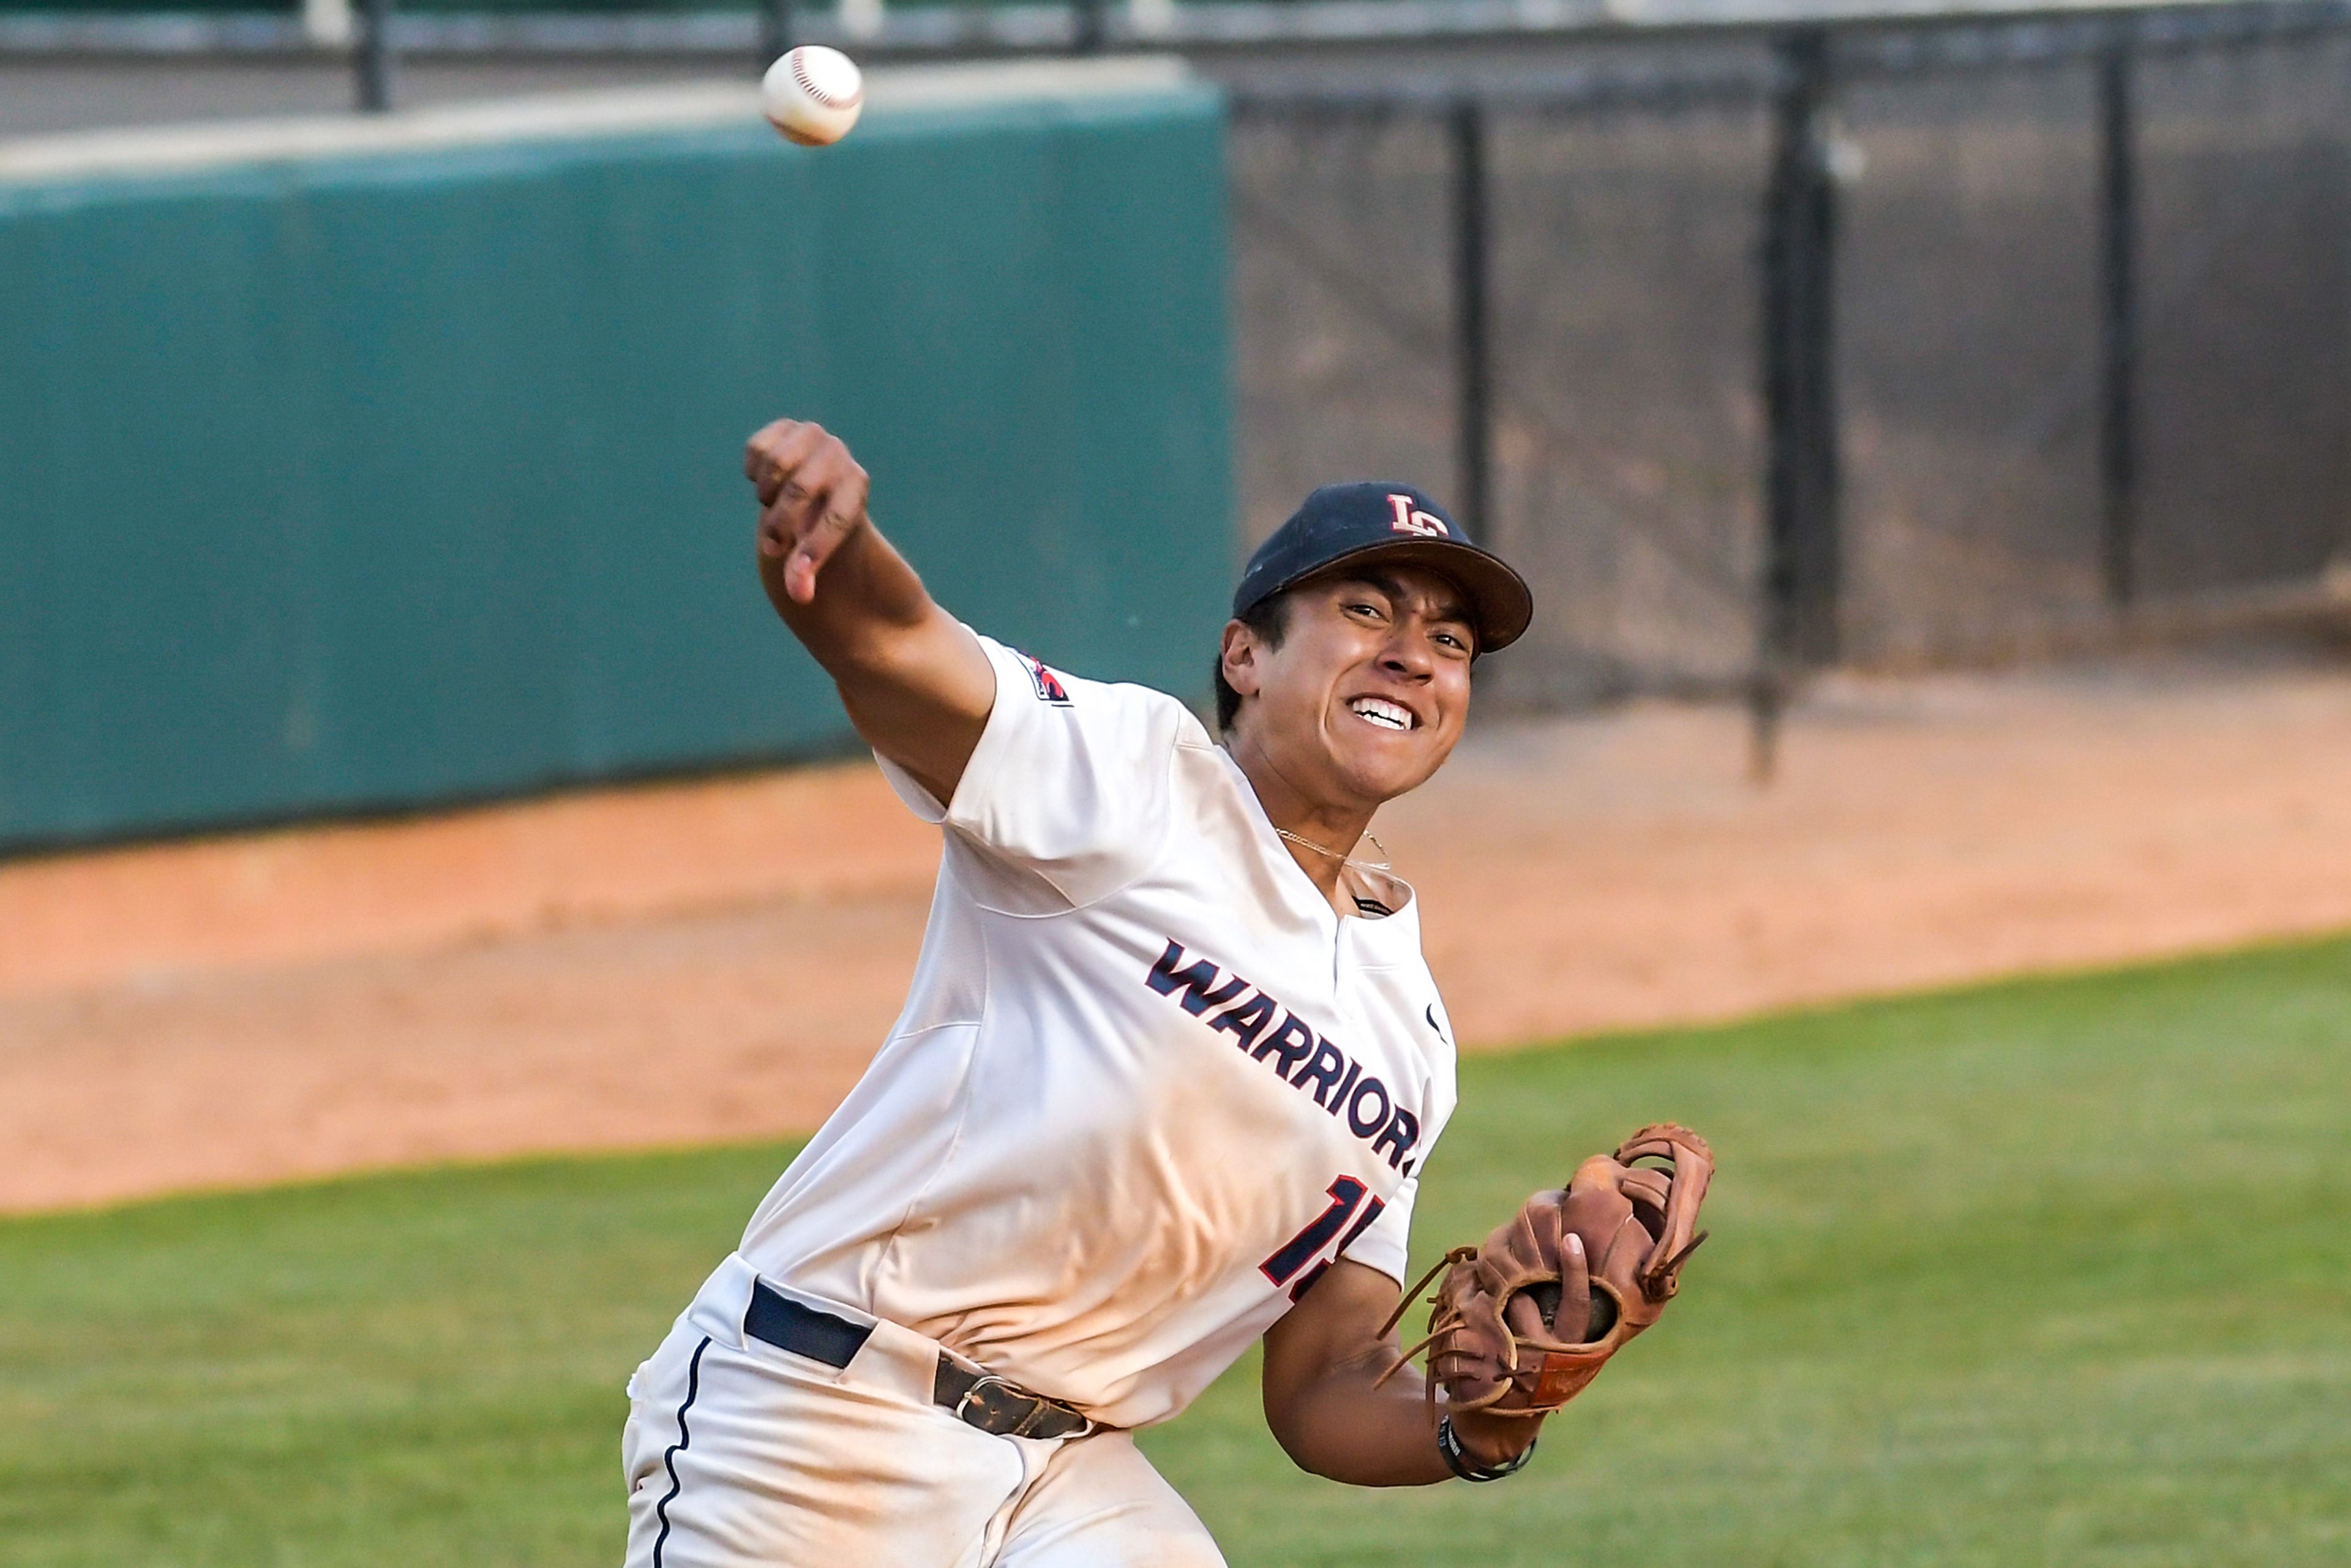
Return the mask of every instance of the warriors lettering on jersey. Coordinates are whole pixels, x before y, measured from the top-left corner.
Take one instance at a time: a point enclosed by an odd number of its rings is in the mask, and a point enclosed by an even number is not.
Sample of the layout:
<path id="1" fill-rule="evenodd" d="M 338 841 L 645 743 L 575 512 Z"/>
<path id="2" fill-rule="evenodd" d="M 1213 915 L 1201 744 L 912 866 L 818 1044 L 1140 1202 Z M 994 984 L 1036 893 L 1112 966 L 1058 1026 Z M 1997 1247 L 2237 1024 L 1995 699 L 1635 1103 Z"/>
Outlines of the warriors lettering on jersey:
<path id="1" fill-rule="evenodd" d="M 1237 1048 L 1270 1067 L 1283 1082 L 1312 1096 L 1315 1103 L 1334 1116 L 1343 1115 L 1350 1131 L 1369 1144 L 1373 1154 L 1408 1176 L 1412 1170 L 1411 1154 L 1419 1135 L 1419 1117 L 1402 1105 L 1380 1078 L 1364 1073 L 1362 1065 L 1268 994 L 1205 958 L 1193 958 L 1172 938 L 1144 977 L 1151 990 L 1171 998 L 1195 1017 L 1206 1017 L 1213 1008 L 1222 1009 L 1207 1021 L 1208 1030 L 1231 1033 Z"/>

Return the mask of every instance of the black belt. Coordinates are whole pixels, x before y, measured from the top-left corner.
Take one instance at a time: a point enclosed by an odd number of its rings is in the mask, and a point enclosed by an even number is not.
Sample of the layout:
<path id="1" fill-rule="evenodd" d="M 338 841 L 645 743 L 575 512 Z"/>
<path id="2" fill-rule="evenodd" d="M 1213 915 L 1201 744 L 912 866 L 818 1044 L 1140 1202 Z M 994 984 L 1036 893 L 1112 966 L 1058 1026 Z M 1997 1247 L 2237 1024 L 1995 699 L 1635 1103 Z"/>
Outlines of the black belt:
<path id="1" fill-rule="evenodd" d="M 1095 1422 L 1072 1406 L 1029 1392 L 983 1371 L 964 1366 L 944 1352 L 939 1356 L 933 1388 L 934 1401 L 973 1427 L 994 1435 L 1051 1438 L 1083 1436 L 1096 1429 Z M 872 1329 L 794 1301 L 756 1281 L 743 1326 L 747 1336 L 837 1368 L 845 1368 L 872 1333 Z"/>

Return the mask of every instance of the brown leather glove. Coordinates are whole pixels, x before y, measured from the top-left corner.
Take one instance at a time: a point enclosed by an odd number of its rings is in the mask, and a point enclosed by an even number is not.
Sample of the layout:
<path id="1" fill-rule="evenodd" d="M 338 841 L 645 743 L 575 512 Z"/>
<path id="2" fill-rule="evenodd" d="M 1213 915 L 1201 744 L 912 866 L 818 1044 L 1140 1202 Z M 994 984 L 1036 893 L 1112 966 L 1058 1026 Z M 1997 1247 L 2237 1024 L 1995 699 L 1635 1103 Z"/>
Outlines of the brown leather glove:
<path id="1" fill-rule="evenodd" d="M 1580 1165 L 1565 1189 L 1539 1192 L 1479 1247 L 1457 1249 L 1405 1293 L 1387 1328 L 1392 1329 L 1419 1290 L 1441 1270 L 1445 1276 L 1432 1301 L 1429 1333 L 1404 1359 L 1427 1350 L 1431 1395 L 1442 1385 L 1451 1409 L 1532 1416 L 1556 1410 L 1585 1387 L 1623 1344 L 1655 1322 L 1677 1290 L 1680 1268 L 1708 1234 L 1695 1228 L 1715 1163 L 1707 1143 L 1695 1133 L 1669 1124 L 1644 1127 L 1610 1155 L 1595 1155 Z"/>

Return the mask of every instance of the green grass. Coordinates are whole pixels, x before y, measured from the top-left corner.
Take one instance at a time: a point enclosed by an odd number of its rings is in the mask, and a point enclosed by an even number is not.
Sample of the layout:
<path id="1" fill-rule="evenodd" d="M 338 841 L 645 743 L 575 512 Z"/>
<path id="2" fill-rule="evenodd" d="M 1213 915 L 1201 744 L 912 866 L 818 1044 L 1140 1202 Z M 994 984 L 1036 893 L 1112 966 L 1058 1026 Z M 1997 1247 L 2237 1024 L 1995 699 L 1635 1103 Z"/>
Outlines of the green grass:
<path id="1" fill-rule="evenodd" d="M 2313 1564 L 2351 1562 L 2351 945 L 2338 940 L 2151 969 L 1881 1002 L 1710 1030 L 1620 1037 L 1468 1064 L 1459 1114 L 1430 1173 L 1416 1236 L 1424 1253 L 1476 1232 L 1577 1154 L 1659 1115 L 1705 1129 L 1722 1157 L 1708 1245 L 1673 1312 L 1553 1426 L 1533 1469 L 1508 1484 L 1376 1495 L 1295 1474 L 1262 1431 L 1246 1365 L 1147 1446 L 1216 1531 L 1236 1567 L 1467 1560 L 1483 1564 Z M 0 1224 L 0 1562 L 11 1564 L 611 1564 L 619 1560 L 621 1384 L 738 1228 L 787 1152 L 773 1146 L 411 1174 Z"/>

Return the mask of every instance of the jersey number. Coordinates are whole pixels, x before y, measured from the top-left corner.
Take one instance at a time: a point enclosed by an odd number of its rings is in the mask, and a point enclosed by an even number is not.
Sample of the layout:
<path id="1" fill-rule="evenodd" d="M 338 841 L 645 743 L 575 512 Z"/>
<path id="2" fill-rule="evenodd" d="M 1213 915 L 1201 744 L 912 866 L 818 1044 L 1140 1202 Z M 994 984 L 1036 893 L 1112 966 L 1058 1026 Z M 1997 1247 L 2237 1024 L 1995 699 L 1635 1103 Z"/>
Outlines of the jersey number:
<path id="1" fill-rule="evenodd" d="M 1276 1286 L 1293 1283 L 1289 1294 L 1293 1301 L 1299 1301 L 1329 1268 L 1332 1260 L 1314 1260 L 1337 1237 L 1339 1244 L 1331 1250 L 1332 1259 L 1343 1252 L 1384 1208 L 1384 1199 L 1369 1195 L 1364 1183 L 1354 1177 L 1341 1175 L 1326 1189 L 1331 1201 L 1324 1211 L 1260 1264 L 1260 1270 Z"/>

